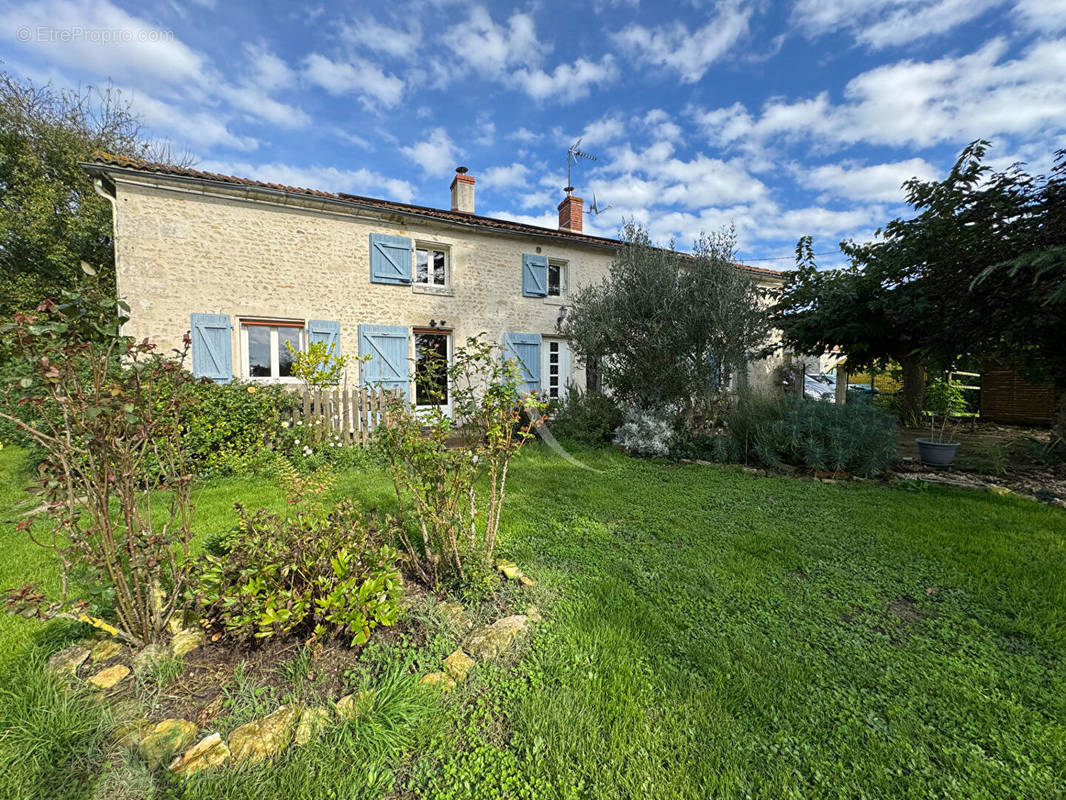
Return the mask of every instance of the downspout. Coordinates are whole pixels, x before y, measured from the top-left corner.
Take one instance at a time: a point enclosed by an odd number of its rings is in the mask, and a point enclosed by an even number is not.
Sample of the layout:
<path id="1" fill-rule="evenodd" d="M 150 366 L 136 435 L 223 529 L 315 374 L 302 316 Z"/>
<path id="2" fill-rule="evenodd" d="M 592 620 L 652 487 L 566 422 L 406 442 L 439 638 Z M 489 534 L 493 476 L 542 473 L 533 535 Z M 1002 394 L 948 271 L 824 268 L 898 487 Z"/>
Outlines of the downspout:
<path id="1" fill-rule="evenodd" d="M 102 178 L 97 177 L 93 179 L 93 185 L 95 193 L 106 200 L 111 207 L 112 213 L 112 235 L 115 269 L 115 277 L 116 299 L 121 299 L 118 294 L 118 265 L 119 257 L 117 237 L 117 199 L 115 195 L 105 189 Z"/>

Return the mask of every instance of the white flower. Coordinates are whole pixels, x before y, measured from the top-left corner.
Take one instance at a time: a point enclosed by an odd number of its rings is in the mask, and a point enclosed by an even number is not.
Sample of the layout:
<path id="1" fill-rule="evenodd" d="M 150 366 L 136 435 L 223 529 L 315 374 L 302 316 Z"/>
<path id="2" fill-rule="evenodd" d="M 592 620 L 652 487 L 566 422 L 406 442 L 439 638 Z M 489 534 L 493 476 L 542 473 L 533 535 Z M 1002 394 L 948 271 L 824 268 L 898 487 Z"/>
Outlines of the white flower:
<path id="1" fill-rule="evenodd" d="M 283 429 L 286 429 L 290 427 L 290 423 L 287 421 L 282 421 L 281 425 Z"/>
<path id="2" fill-rule="evenodd" d="M 303 425 L 303 421 L 302 420 L 298 420 L 296 424 L 299 426 L 301 426 Z"/>
<path id="3" fill-rule="evenodd" d="M 300 439 L 295 439 L 294 442 L 295 445 L 299 445 L 300 443 Z"/>

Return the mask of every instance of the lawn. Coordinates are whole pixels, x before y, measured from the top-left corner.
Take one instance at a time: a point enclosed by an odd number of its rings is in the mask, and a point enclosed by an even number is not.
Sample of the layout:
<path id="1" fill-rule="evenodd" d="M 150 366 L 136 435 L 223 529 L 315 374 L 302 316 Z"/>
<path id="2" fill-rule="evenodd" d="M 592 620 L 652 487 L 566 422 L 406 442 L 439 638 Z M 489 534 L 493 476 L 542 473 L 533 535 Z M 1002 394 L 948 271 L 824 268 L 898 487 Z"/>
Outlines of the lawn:
<path id="1" fill-rule="evenodd" d="M 411 725 L 377 770 L 344 797 L 516 798 L 1063 797 L 1066 785 L 1066 513 L 1027 500 L 944 488 L 825 483 L 750 475 L 733 468 L 638 461 L 604 450 L 579 454 L 598 471 L 582 470 L 541 449 L 529 449 L 512 467 L 501 552 L 538 579 L 537 598 L 547 619 L 534 628 L 518 663 L 478 666 L 467 683 L 434 702 L 434 711 Z M 335 797 L 321 764 L 313 770 L 288 756 L 263 780 L 193 781 L 188 796 L 217 797 Z M 253 505 L 278 504 L 281 493 L 265 478 L 231 478 L 198 486 L 196 528 L 201 535 L 233 524 L 233 501 Z M 0 586 L 27 579 L 55 580 L 49 562 L 5 521 Z M 391 502 L 385 476 L 371 469 L 344 473 L 336 490 L 378 507 Z M 41 635 L 42 623 L 0 617 L 0 652 L 18 660 Z M 7 509 L 20 502 L 21 452 L 0 450 L 0 500 Z M 356 771 L 366 767 L 337 755 L 333 770 Z M 34 796 L 35 786 L 2 786 L 10 796 Z M 92 783 L 67 790 L 68 797 L 92 797 Z M 13 742 L 0 730 L 0 751 Z"/>

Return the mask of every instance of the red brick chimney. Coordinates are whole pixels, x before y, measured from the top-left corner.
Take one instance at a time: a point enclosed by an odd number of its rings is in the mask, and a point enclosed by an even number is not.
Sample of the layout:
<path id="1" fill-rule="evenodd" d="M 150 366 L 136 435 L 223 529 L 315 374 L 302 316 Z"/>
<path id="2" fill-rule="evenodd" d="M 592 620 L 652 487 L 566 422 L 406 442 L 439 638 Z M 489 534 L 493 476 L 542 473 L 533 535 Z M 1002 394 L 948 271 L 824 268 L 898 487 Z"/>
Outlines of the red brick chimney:
<path id="1" fill-rule="evenodd" d="M 559 229 L 577 233 L 581 233 L 583 229 L 583 199 L 579 197 L 574 196 L 568 192 L 565 198 L 558 206 L 559 218 Z"/>
<path id="2" fill-rule="evenodd" d="M 475 183 L 474 177 L 470 176 L 466 167 L 461 166 L 456 169 L 456 174 L 450 186 L 451 194 L 451 210 L 472 215 L 475 213 L 475 195 L 474 191 Z"/>

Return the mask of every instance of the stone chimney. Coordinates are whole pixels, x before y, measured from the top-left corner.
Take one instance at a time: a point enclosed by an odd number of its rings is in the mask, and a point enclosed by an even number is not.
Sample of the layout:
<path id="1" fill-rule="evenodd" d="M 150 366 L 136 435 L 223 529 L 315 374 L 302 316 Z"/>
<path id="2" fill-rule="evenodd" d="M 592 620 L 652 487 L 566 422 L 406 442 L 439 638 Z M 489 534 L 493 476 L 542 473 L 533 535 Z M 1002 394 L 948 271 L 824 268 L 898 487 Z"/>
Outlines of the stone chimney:
<path id="1" fill-rule="evenodd" d="M 463 166 L 456 168 L 456 174 L 451 184 L 451 210 L 472 215 L 475 213 L 475 179 L 467 174 L 469 170 Z"/>
<path id="2" fill-rule="evenodd" d="M 573 196 L 569 190 L 566 196 L 558 206 L 559 218 L 559 229 L 572 232 L 581 233 L 583 229 L 583 198 Z"/>

